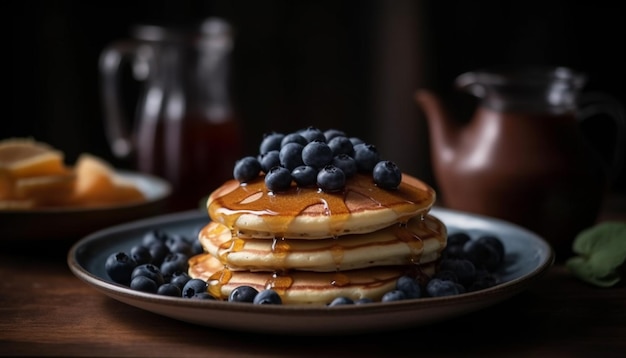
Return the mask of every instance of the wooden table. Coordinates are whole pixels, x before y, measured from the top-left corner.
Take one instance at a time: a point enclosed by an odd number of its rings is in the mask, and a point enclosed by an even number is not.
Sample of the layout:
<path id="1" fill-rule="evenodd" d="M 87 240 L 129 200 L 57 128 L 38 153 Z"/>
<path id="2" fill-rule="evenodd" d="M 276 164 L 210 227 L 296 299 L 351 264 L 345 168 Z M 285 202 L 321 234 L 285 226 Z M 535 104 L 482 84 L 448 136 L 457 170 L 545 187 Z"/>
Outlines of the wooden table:
<path id="1" fill-rule="evenodd" d="M 300 357 L 341 356 L 434 356 L 563 357 L 616 357 L 626 351 L 626 285 L 605 289 L 588 285 L 575 278 L 560 264 L 554 266 L 528 290 L 495 306 L 441 323 L 405 330 L 349 336 L 305 337 L 277 336 L 226 331 L 189 324 L 164 317 L 118 302 L 96 291 L 73 276 L 66 263 L 66 255 L 72 242 L 4 244 L 0 247 L 0 356 L 123 356 L 146 357 L 231 356 L 296 356 Z M 626 221 L 626 212 L 620 202 L 621 208 L 604 212 L 602 218 Z"/>

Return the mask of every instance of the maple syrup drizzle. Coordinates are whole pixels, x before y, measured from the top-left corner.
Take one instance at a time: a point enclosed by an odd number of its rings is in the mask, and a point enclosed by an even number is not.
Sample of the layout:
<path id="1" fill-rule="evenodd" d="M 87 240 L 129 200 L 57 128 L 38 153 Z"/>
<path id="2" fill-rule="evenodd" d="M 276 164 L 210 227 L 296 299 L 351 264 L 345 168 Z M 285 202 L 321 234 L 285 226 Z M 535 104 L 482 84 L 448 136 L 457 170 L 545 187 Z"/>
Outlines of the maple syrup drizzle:
<path id="1" fill-rule="evenodd" d="M 235 223 L 240 216 L 246 214 L 252 214 L 262 217 L 269 227 L 269 231 L 278 236 L 283 236 L 294 218 L 304 213 L 308 209 L 318 205 L 323 208 L 317 212 L 330 218 L 331 232 L 338 234 L 343 232 L 343 224 L 351 213 L 346 203 L 346 198 L 355 197 L 364 202 L 369 202 L 369 208 L 387 208 L 395 211 L 401 222 L 406 222 L 420 210 L 430 207 L 434 203 L 435 193 L 431 188 L 418 181 L 416 185 L 411 185 L 403 181 L 396 190 L 387 190 L 379 188 L 374 184 L 370 175 L 357 174 L 347 182 L 343 192 L 325 192 L 315 188 L 301 188 L 293 186 L 285 192 L 275 193 L 270 192 L 266 187 L 262 175 L 253 181 L 241 185 L 236 180 L 231 180 L 212 194 L 212 200 L 208 207 L 209 216 L 215 221 L 223 223 L 232 230 L 235 230 Z"/>
<path id="2" fill-rule="evenodd" d="M 336 270 L 339 271 L 341 270 L 341 266 L 343 262 L 345 251 L 344 247 L 336 243 L 332 244 L 328 250 L 331 254 L 336 267 Z"/>
<path id="3" fill-rule="evenodd" d="M 287 290 L 291 287 L 294 281 L 290 275 L 285 274 L 281 274 L 277 272 L 273 272 L 270 276 L 266 281 L 264 285 L 265 289 L 274 289 L 280 296 L 284 295 Z"/>
<path id="4" fill-rule="evenodd" d="M 445 227 L 439 220 L 431 216 L 423 216 L 418 218 L 414 218 L 410 225 L 406 223 L 398 224 L 386 230 L 391 229 L 395 238 L 400 241 L 405 243 L 409 249 L 409 262 L 419 265 L 424 247 L 424 241 L 433 238 L 437 239 L 440 243 L 439 247 L 440 251 L 444 249 L 446 240 Z M 337 271 L 341 271 L 346 248 L 351 250 L 360 248 L 387 245 L 394 245 L 396 241 L 385 239 L 346 246 L 341 243 L 341 237 L 335 237 L 331 239 L 323 239 L 324 245 L 308 249 L 300 247 L 296 250 L 303 253 L 330 252 Z M 245 247 L 247 239 L 233 237 L 219 245 L 216 256 L 222 264 L 227 265 L 229 253 L 242 251 Z M 293 252 L 292 241 L 300 241 L 296 239 L 288 239 L 276 237 L 271 242 L 271 253 L 275 258 L 285 260 L 287 256 Z M 220 228 L 216 228 L 215 231 L 205 230 L 202 235 L 220 235 Z M 286 264 L 276 264 L 275 269 L 282 271 L 287 271 Z"/>
<path id="5" fill-rule="evenodd" d="M 231 281 L 233 274 L 227 265 L 227 258 L 230 253 L 244 250 L 246 241 L 237 237 L 235 223 L 241 215 L 250 214 L 261 216 L 275 235 L 272 241 L 271 249 L 272 255 L 283 260 L 292 250 L 288 239 L 283 238 L 292 220 L 313 206 L 321 205 L 322 209 L 319 213 L 330 218 L 331 229 L 335 243 L 323 249 L 318 248 L 313 251 L 330 250 L 336 269 L 328 283 L 332 286 L 343 287 L 353 284 L 348 276 L 340 270 L 346 250 L 339 244 L 340 237 L 335 234 L 343 232 L 342 223 L 352 214 L 346 203 L 347 196 L 357 196 L 369 201 L 372 208 L 379 207 L 393 209 L 400 221 L 394 231 L 394 236 L 405 243 L 409 247 L 411 264 L 406 267 L 417 277 L 424 277 L 418 264 L 423 251 L 423 240 L 434 236 L 444 245 L 446 238 L 444 225 L 437 220 L 427 220 L 422 214 L 419 233 L 415 233 L 408 228 L 408 221 L 415 216 L 416 207 L 421 209 L 428 208 L 433 204 L 435 195 L 433 190 L 425 185 L 420 187 L 407 184 L 403 181 L 397 190 L 383 190 L 374 185 L 370 176 L 358 174 L 347 183 L 343 192 L 327 193 L 318 189 L 293 187 L 283 193 L 272 193 L 266 189 L 262 176 L 254 181 L 244 184 L 232 181 L 214 193 L 213 200 L 208 208 L 209 215 L 212 219 L 225 225 L 231 230 L 232 239 L 224 242 L 218 249 L 218 259 L 225 266 L 208 277 L 209 293 L 215 297 L 224 299 L 221 293 L 222 287 Z M 281 296 L 293 285 L 294 279 L 282 263 L 275 271 L 267 273 L 264 288 L 275 289 Z M 373 287 L 383 285 L 398 278 L 369 278 L 370 281 L 353 283 Z M 376 244 L 371 243 L 358 246 L 371 246 Z"/>
<path id="6" fill-rule="evenodd" d="M 341 272 L 335 272 L 330 282 L 330 286 L 343 287 L 348 286 L 351 282 L 347 275 Z"/>
<path id="7" fill-rule="evenodd" d="M 226 284 L 232 279 L 232 273 L 225 265 L 224 268 L 215 272 L 214 274 L 210 275 L 207 281 L 209 284 L 208 291 L 213 297 L 220 298 L 224 298 L 221 293 L 222 286 Z"/>

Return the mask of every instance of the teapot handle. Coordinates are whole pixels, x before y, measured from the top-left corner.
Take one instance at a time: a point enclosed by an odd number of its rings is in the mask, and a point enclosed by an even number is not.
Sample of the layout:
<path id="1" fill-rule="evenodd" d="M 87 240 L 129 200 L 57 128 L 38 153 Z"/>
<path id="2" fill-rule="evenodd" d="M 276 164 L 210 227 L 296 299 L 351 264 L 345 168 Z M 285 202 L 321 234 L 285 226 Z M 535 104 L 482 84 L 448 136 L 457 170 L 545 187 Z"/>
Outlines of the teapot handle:
<path id="1" fill-rule="evenodd" d="M 101 82 L 101 93 L 103 106 L 105 130 L 106 136 L 113 154 L 120 158 L 126 158 L 135 150 L 134 146 L 133 135 L 129 125 L 129 117 L 121 105 L 121 74 L 120 67 L 126 61 L 130 61 L 136 58 L 141 47 L 137 42 L 128 40 L 116 42 L 110 45 L 103 50 L 100 56 L 99 63 Z M 148 69 L 146 68 L 142 71 L 135 68 L 133 74 L 136 80 L 141 80 L 146 78 L 140 73 L 147 73 Z M 150 61 L 143 61 L 142 64 L 147 65 Z"/>
<path id="2" fill-rule="evenodd" d="M 487 92 L 487 88 L 483 83 L 484 81 L 482 73 L 478 72 L 467 72 L 460 75 L 456 78 L 454 82 L 455 88 L 459 90 L 464 91 L 478 98 L 484 98 Z"/>
<path id="3" fill-rule="evenodd" d="M 581 94 L 579 103 L 578 120 L 581 122 L 593 117 L 600 115 L 604 115 L 612 120 L 615 125 L 615 139 L 611 164 L 610 171 L 613 180 L 618 176 L 625 162 L 626 144 L 626 122 L 625 111 L 621 104 L 614 98 L 605 93 L 595 92 L 590 92 Z"/>

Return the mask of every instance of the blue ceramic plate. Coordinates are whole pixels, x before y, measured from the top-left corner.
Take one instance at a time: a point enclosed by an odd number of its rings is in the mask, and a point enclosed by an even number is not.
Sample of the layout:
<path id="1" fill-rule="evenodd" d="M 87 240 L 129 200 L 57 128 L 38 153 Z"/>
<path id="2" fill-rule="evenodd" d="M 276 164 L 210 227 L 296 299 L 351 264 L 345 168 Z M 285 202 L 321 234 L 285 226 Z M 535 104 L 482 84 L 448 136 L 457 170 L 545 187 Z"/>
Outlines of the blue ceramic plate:
<path id="1" fill-rule="evenodd" d="M 206 213 L 194 211 L 172 214 L 134 222 L 105 229 L 88 236 L 76 243 L 68 253 L 68 264 L 72 272 L 80 279 L 111 298 L 142 309 L 175 319 L 196 324 L 227 329 L 255 332 L 304 335 L 325 334 L 350 334 L 423 325 L 448 319 L 479 310 L 502 301 L 524 290 L 537 279 L 552 265 L 554 258 L 553 250 L 542 238 L 520 227 L 504 221 L 435 207 L 431 212 L 447 225 L 449 233 L 464 231 L 474 238 L 483 233 L 491 233 L 501 237 L 506 251 L 505 264 L 497 273 L 500 284 L 484 290 L 453 296 L 437 298 L 424 298 L 393 302 L 332 307 L 296 305 L 258 305 L 167 297 L 139 292 L 115 283 L 109 279 L 104 269 L 106 258 L 112 253 L 119 251 L 129 251 L 132 246 L 141 242 L 142 235 L 149 230 L 156 228 L 172 233 L 193 235 L 210 220 Z"/>

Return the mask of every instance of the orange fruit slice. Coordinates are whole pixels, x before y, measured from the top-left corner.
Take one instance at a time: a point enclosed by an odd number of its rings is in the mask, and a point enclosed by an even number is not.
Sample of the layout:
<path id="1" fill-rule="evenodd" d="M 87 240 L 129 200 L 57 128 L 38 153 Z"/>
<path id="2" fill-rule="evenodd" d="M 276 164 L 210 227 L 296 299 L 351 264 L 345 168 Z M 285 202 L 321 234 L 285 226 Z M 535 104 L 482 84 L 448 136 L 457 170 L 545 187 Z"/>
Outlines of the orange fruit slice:
<path id="1" fill-rule="evenodd" d="M 67 174 L 68 170 L 64 163 L 64 156 L 62 152 L 54 149 L 44 143 L 38 142 L 30 138 L 13 138 L 0 141 L 0 170 L 4 175 L 8 175 L 14 178 L 23 178 L 44 175 Z"/>
<path id="2" fill-rule="evenodd" d="M 83 152 L 78 158 L 75 166 L 76 182 L 74 197 L 75 202 L 82 205 L 94 205 L 118 203 L 124 203 L 144 200 L 144 194 L 132 183 L 127 182 L 118 176 L 113 167 L 108 163 L 100 158 Z"/>
<path id="3" fill-rule="evenodd" d="M 27 178 L 32 178 L 42 176 L 66 176 L 71 175 L 71 171 L 65 166 L 63 153 L 42 142 L 38 142 L 31 138 L 11 138 L 0 141 L 0 200 L 4 200 L 15 199 L 19 196 L 28 195 L 24 193 L 15 193 L 17 181 Z M 42 189 L 33 189 L 37 192 L 43 193 L 46 189 L 46 180 L 35 183 Z M 26 189 L 27 193 L 31 189 Z"/>
<path id="4" fill-rule="evenodd" d="M 45 143 L 38 142 L 31 138 L 11 138 L 0 141 L 0 209 L 27 209 L 37 207 L 68 206 L 98 206 L 141 201 L 145 200 L 144 194 L 131 182 L 118 175 L 113 167 L 101 158 L 85 153 L 80 155 L 73 168 L 64 165 L 64 154 Z"/>
<path id="5" fill-rule="evenodd" d="M 64 175 L 49 175 L 19 179 L 15 181 L 14 192 L 15 198 L 26 201 L 29 200 L 35 202 L 37 206 L 55 206 L 68 204 L 74 191 L 75 177 L 72 173 Z"/>

